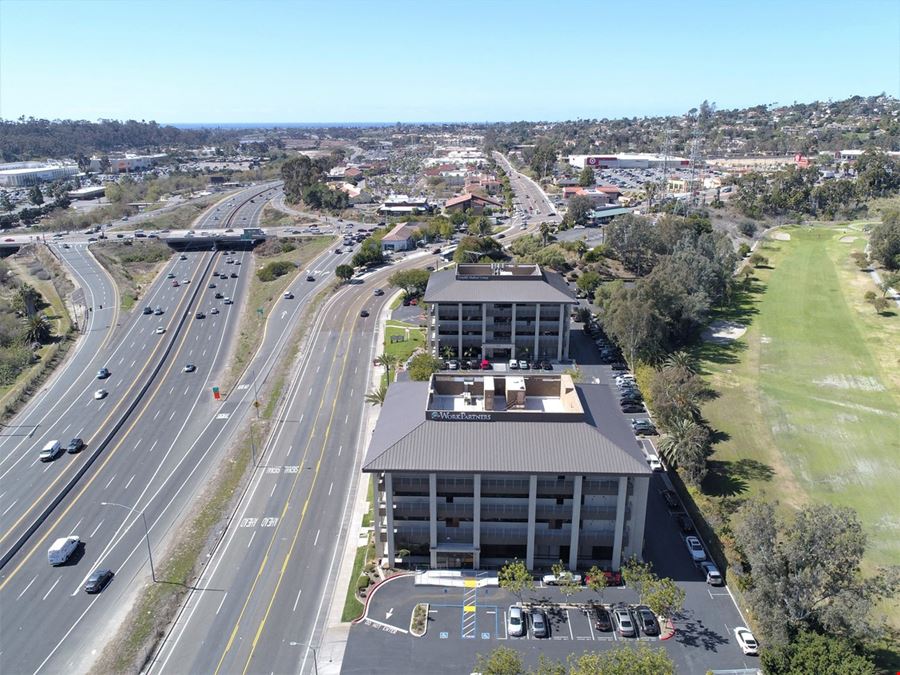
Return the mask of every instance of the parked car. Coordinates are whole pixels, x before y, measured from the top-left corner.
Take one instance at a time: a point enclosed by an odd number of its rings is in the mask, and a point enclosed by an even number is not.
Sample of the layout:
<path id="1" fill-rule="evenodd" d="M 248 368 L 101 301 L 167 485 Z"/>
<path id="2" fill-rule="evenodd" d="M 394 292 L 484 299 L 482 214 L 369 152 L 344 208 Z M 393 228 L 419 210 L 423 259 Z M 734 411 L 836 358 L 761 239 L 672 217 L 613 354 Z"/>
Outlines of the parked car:
<path id="1" fill-rule="evenodd" d="M 622 412 L 627 414 L 644 413 L 645 409 L 642 403 L 623 403 L 621 406 Z"/>
<path id="2" fill-rule="evenodd" d="M 451 371 L 460 369 L 459 368 L 459 363 L 456 359 L 452 359 L 447 362 L 447 364 L 448 370 L 452 370 Z"/>
<path id="3" fill-rule="evenodd" d="M 706 560 L 706 554 L 700 541 L 696 536 L 687 536 L 685 539 L 685 544 L 692 558 L 696 562 L 700 562 Z"/>
<path id="4" fill-rule="evenodd" d="M 108 569 L 98 569 L 92 573 L 85 584 L 84 591 L 90 594 L 100 593 L 108 584 L 112 580 L 114 573 Z"/>
<path id="5" fill-rule="evenodd" d="M 612 630 L 612 622 L 608 611 L 602 607 L 597 607 L 594 612 L 595 616 L 595 620 L 594 625 L 596 630 L 604 632 L 608 632 Z"/>
<path id="6" fill-rule="evenodd" d="M 755 656 L 759 654 L 759 645 L 756 639 L 752 633 L 748 628 L 740 626 L 735 628 L 734 631 L 735 638 L 738 645 L 741 649 L 744 655 Z"/>
<path id="7" fill-rule="evenodd" d="M 515 359 L 510 359 L 508 362 L 508 368 L 511 370 L 517 370 L 519 366 L 519 362 Z"/>
<path id="8" fill-rule="evenodd" d="M 693 533 L 695 530 L 692 520 L 685 514 L 680 514 L 676 519 L 680 529 L 683 533 L 688 534 Z"/>
<path id="9" fill-rule="evenodd" d="M 635 612 L 640 629 L 646 636 L 655 636 L 660 634 L 660 626 L 653 612 L 647 606 L 638 606 Z"/>
<path id="10" fill-rule="evenodd" d="M 547 360 L 543 360 L 542 362 L 541 360 L 541 368 L 545 371 L 551 371 L 553 370 L 553 366 L 551 362 Z"/>
<path id="11" fill-rule="evenodd" d="M 531 611 L 531 619 L 532 631 L 535 638 L 545 638 L 549 637 L 549 629 L 546 617 L 543 611 L 539 609 L 535 609 Z"/>
<path id="12" fill-rule="evenodd" d="M 521 370 L 526 370 L 530 369 L 530 365 L 528 361 L 526 360 L 519 360 L 518 363 L 518 368 Z"/>
<path id="13" fill-rule="evenodd" d="M 701 569 L 704 573 L 706 577 L 706 584 L 713 586 L 724 586 L 724 579 L 715 564 L 709 561 L 705 561 L 700 564 Z"/>
<path id="14" fill-rule="evenodd" d="M 676 494 L 671 490 L 662 490 L 660 493 L 669 508 L 674 509 L 679 508 L 679 503 Z"/>
<path id="15" fill-rule="evenodd" d="M 525 625 L 524 613 L 521 607 L 514 605 L 509 607 L 507 622 L 507 632 L 510 637 L 520 637 L 524 635 Z"/>
<path id="16" fill-rule="evenodd" d="M 620 605 L 613 609 L 612 615 L 613 621 L 616 631 L 623 637 L 636 637 L 635 628 L 629 609 L 625 605 Z"/>
<path id="17" fill-rule="evenodd" d="M 581 584 L 582 580 L 582 576 L 579 574 L 566 571 L 559 577 L 553 574 L 544 575 L 542 579 L 543 585 L 552 586 L 559 585 L 559 582 L 567 578 L 571 579 L 574 583 Z"/>

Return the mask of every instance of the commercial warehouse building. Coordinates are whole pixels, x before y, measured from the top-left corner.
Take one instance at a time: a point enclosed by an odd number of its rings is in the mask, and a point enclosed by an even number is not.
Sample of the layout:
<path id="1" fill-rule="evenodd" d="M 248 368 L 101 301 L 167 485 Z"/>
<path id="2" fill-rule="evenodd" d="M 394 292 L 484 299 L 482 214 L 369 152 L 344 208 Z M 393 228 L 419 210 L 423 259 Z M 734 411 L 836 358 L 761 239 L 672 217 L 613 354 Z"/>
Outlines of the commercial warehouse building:
<path id="1" fill-rule="evenodd" d="M 561 275 L 532 264 L 460 264 L 455 267 L 433 273 L 430 277 L 424 297 L 429 306 L 427 338 L 428 349 L 435 356 L 475 357 L 506 360 L 510 358 L 564 360 L 569 358 L 569 315 L 576 299 Z"/>
<path id="2" fill-rule="evenodd" d="M 154 154 L 150 155 L 140 155 L 128 153 L 121 154 L 110 154 L 107 158 L 109 162 L 109 170 L 105 173 L 124 173 L 149 169 L 167 157 L 165 153 Z M 92 156 L 90 162 L 90 171 L 99 172 L 103 171 L 104 163 L 103 157 L 99 156 Z"/>
<path id="3" fill-rule="evenodd" d="M 529 569 L 546 568 L 561 560 L 574 570 L 597 564 L 617 571 L 625 559 L 642 554 L 650 470 L 608 386 L 574 384 L 569 375 L 557 373 L 494 373 L 455 374 L 437 373 L 427 382 L 396 382 L 389 389 L 363 465 L 363 471 L 374 475 L 376 504 L 374 527 L 379 554 L 392 561 L 399 557 L 409 564 L 426 564 L 434 568 L 479 568 L 499 566 L 514 558 L 522 559 Z"/>
<path id="4" fill-rule="evenodd" d="M 568 157 L 569 164 L 578 169 L 582 169 L 586 166 L 599 170 L 604 169 L 635 169 L 688 167 L 690 163 L 688 159 L 680 157 L 641 153 L 642 154 L 623 154 L 584 155 L 572 155 Z"/>

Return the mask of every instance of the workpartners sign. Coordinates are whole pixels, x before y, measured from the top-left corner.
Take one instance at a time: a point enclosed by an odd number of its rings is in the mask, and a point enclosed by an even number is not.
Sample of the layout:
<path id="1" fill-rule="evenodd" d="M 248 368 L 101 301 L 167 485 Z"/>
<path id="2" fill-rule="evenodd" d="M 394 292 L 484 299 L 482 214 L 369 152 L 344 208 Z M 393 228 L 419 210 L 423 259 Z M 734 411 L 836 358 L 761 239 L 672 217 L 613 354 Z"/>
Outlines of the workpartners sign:
<path id="1" fill-rule="evenodd" d="M 492 413 L 478 412 L 436 411 L 431 411 L 430 418 L 433 421 L 469 421 L 488 422 L 493 421 L 493 417 Z"/>

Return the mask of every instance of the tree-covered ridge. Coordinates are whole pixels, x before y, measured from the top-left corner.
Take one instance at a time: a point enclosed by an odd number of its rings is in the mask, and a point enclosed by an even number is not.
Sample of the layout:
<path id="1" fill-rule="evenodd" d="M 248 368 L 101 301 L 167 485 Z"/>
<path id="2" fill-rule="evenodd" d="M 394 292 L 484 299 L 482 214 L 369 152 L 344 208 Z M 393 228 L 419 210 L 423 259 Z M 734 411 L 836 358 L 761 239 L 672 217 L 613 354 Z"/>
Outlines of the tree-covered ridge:
<path id="1" fill-rule="evenodd" d="M 182 129 L 153 122 L 105 120 L 94 122 L 82 120 L 48 120 L 22 117 L 17 120 L 0 120 L 0 160 L 7 162 L 49 158 L 69 158 L 101 152 L 132 150 L 156 151 L 175 146 L 188 147 L 220 143 L 238 137 L 242 132 L 213 129 Z"/>

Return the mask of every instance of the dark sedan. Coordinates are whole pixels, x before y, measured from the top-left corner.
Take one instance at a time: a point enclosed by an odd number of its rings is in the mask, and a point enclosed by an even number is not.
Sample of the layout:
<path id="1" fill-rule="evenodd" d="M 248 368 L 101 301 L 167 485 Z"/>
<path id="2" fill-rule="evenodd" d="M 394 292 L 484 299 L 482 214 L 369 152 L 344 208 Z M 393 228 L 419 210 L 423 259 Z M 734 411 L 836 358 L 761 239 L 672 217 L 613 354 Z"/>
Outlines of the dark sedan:
<path id="1" fill-rule="evenodd" d="M 602 607 L 598 607 L 595 611 L 595 629 L 602 632 L 608 632 L 612 631 L 612 622 L 608 611 Z"/>
<path id="2" fill-rule="evenodd" d="M 71 439 L 67 446 L 67 452 L 71 454 L 75 454 L 81 451 L 84 447 L 84 443 L 82 439 L 77 437 Z"/>
<path id="3" fill-rule="evenodd" d="M 84 589 L 87 593 L 99 593 L 106 587 L 115 574 L 110 569 L 98 569 L 92 573 L 85 584 Z"/>

